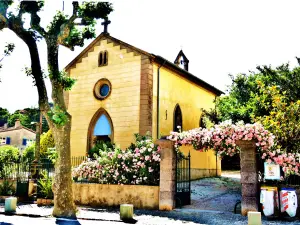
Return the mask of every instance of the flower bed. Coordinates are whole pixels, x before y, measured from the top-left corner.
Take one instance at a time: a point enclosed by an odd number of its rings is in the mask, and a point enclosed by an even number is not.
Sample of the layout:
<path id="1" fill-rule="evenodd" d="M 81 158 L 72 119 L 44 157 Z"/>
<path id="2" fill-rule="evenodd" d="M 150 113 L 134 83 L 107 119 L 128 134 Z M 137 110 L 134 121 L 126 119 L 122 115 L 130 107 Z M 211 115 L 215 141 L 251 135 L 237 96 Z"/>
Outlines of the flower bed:
<path id="1" fill-rule="evenodd" d="M 160 148 L 161 147 L 155 145 L 152 140 L 141 139 L 137 141 L 124 151 L 119 148 L 109 149 L 105 151 L 99 151 L 99 156 L 95 159 L 84 162 L 77 167 L 73 169 L 73 177 L 74 181 L 95 183 L 108 184 L 128 184 L 151 185 L 158 185 L 159 183 Z"/>

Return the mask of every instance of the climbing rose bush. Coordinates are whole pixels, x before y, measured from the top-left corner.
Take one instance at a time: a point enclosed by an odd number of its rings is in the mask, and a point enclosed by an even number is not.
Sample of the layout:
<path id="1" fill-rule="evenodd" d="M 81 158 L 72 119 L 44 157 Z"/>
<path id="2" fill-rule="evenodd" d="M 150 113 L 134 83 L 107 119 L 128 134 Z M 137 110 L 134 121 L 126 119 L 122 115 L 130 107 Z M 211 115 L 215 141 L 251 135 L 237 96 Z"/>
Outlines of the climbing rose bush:
<path id="1" fill-rule="evenodd" d="M 171 135 L 167 138 L 175 142 L 176 151 L 179 151 L 179 147 L 182 145 L 193 145 L 194 148 L 199 151 L 205 151 L 209 149 L 213 149 L 221 156 L 228 155 L 232 156 L 240 151 L 239 147 L 235 144 L 237 140 L 256 140 L 256 144 L 258 148 L 262 150 L 267 152 L 274 144 L 274 137 L 271 133 L 264 129 L 262 125 L 258 123 L 252 124 L 246 124 L 246 125 L 242 123 L 232 124 L 231 121 L 226 121 L 209 129 L 201 128 L 197 128 L 189 131 L 185 131 L 180 133 L 175 132 L 171 132 Z"/>
<path id="2" fill-rule="evenodd" d="M 277 147 L 275 136 L 263 127 L 260 123 L 250 124 L 244 124 L 240 122 L 236 124 L 232 124 L 230 120 L 224 122 L 209 129 L 197 128 L 189 131 L 185 131 L 180 133 L 172 132 L 167 138 L 175 142 L 174 145 L 177 152 L 180 152 L 179 148 L 183 145 L 193 145 L 194 149 L 201 151 L 206 151 L 209 149 L 214 149 L 220 157 L 227 155 L 232 156 L 235 154 L 240 152 L 240 148 L 236 145 L 236 141 L 241 140 L 254 140 L 256 143 L 257 151 L 261 153 L 261 158 L 269 163 L 273 162 L 280 165 L 286 177 L 292 174 L 300 175 L 299 171 L 300 163 L 300 153 L 287 153 L 281 150 L 279 145 Z"/>
<path id="3" fill-rule="evenodd" d="M 152 140 L 140 140 L 125 150 L 121 150 L 120 148 L 110 149 L 112 151 L 99 152 L 100 156 L 93 160 L 84 162 L 76 168 L 73 169 L 73 180 L 86 181 L 107 184 L 131 184 L 154 185 L 159 185 L 160 160 L 161 162 L 160 153 L 160 147 L 154 144 Z"/>

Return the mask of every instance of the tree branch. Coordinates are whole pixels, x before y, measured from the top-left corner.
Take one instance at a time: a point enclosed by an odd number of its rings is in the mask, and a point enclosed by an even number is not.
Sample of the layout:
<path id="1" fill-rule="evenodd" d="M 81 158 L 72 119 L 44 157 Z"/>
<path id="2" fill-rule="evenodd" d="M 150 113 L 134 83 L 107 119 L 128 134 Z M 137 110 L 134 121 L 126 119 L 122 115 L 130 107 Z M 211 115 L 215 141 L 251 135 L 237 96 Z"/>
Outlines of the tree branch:
<path id="1" fill-rule="evenodd" d="M 32 33 L 24 29 L 22 25 L 22 21 L 17 17 L 13 17 L 13 16 L 9 18 L 8 23 L 8 28 L 14 32 L 17 36 L 25 42 L 29 50 L 30 54 L 31 62 L 32 74 L 38 91 L 39 99 L 39 104 L 40 108 L 42 111 L 46 111 L 50 109 L 48 102 L 48 97 L 43 75 L 42 72 L 38 50 L 37 46 L 36 41 Z"/>
<path id="2" fill-rule="evenodd" d="M 74 26 L 74 20 L 78 18 L 77 13 L 79 5 L 77 0 L 72 2 L 73 6 L 73 13 L 72 15 L 67 22 L 61 25 L 60 29 L 60 33 L 59 33 L 57 38 L 58 44 L 62 45 L 68 48 L 70 48 L 69 46 L 64 44 L 64 40 L 69 36 L 72 26 Z"/>
<path id="3" fill-rule="evenodd" d="M 0 1 L 0 30 L 1 30 L 7 27 L 7 15 L 6 17 L 8 6 L 9 8 L 9 3 L 6 1 Z"/>
<path id="4" fill-rule="evenodd" d="M 35 29 L 38 32 L 45 38 L 47 34 L 47 33 L 44 29 L 44 28 L 40 26 L 40 18 L 37 13 L 31 13 L 31 27 Z"/>

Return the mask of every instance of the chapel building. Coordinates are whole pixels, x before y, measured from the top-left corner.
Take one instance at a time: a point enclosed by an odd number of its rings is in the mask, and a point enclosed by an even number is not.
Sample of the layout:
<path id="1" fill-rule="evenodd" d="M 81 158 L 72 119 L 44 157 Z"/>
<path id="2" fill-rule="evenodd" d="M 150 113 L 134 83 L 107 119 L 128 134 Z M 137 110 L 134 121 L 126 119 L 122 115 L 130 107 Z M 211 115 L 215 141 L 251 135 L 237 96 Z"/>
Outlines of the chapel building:
<path id="1" fill-rule="evenodd" d="M 125 150 L 134 140 L 134 134 L 138 133 L 143 135 L 149 132 L 154 140 L 169 135 L 171 131 L 178 131 L 178 125 L 183 130 L 189 130 L 200 126 L 202 109 L 214 108 L 214 99 L 223 93 L 220 90 L 191 74 L 188 70 L 189 61 L 181 50 L 173 63 L 160 56 L 149 53 L 115 38 L 110 36 L 107 32 L 103 32 L 92 42 L 73 60 L 67 65 L 65 69 L 71 77 L 77 80 L 71 91 L 65 92 L 65 98 L 69 112 L 72 116 L 71 141 L 71 156 L 84 156 L 93 145 L 95 140 L 110 140 Z M 212 151 L 205 153 L 191 151 L 192 179 L 203 176 L 216 175 L 220 169 L 220 162 Z M 191 149 L 182 150 L 186 153 Z"/>

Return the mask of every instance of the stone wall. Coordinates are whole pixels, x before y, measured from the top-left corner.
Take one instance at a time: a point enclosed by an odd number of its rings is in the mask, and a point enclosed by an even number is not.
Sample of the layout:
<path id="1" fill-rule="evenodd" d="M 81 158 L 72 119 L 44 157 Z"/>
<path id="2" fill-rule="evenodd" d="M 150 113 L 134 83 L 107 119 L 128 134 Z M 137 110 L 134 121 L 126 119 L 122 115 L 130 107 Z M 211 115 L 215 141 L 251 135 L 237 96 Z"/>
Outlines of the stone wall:
<path id="1" fill-rule="evenodd" d="M 133 204 L 134 208 L 149 209 L 159 209 L 159 186 L 126 185 L 97 184 L 79 183 L 73 183 L 73 195 L 75 204 L 80 205 L 85 205 L 103 207 L 118 207 L 122 204 Z"/>
<path id="2" fill-rule="evenodd" d="M 191 180 L 197 180 L 201 178 L 208 177 L 212 177 L 221 176 L 221 169 L 218 169 L 216 172 L 216 169 L 205 169 L 191 168 Z"/>
<path id="3" fill-rule="evenodd" d="M 161 151 L 160 174 L 160 180 L 159 203 L 159 210 L 168 210 L 166 211 L 173 210 L 175 207 L 175 189 L 176 181 L 175 183 L 176 163 L 176 157 L 174 149 L 173 142 L 168 140 L 159 140 L 155 143 L 161 147 Z"/>
<path id="4" fill-rule="evenodd" d="M 241 214 L 245 216 L 247 215 L 248 211 L 258 211 L 258 195 L 259 197 L 258 182 L 257 162 L 256 155 L 256 146 L 254 141 L 241 141 L 241 140 L 236 142 L 238 146 L 239 146 L 241 150 L 240 157 L 241 173 L 242 195 L 242 209 Z"/>

